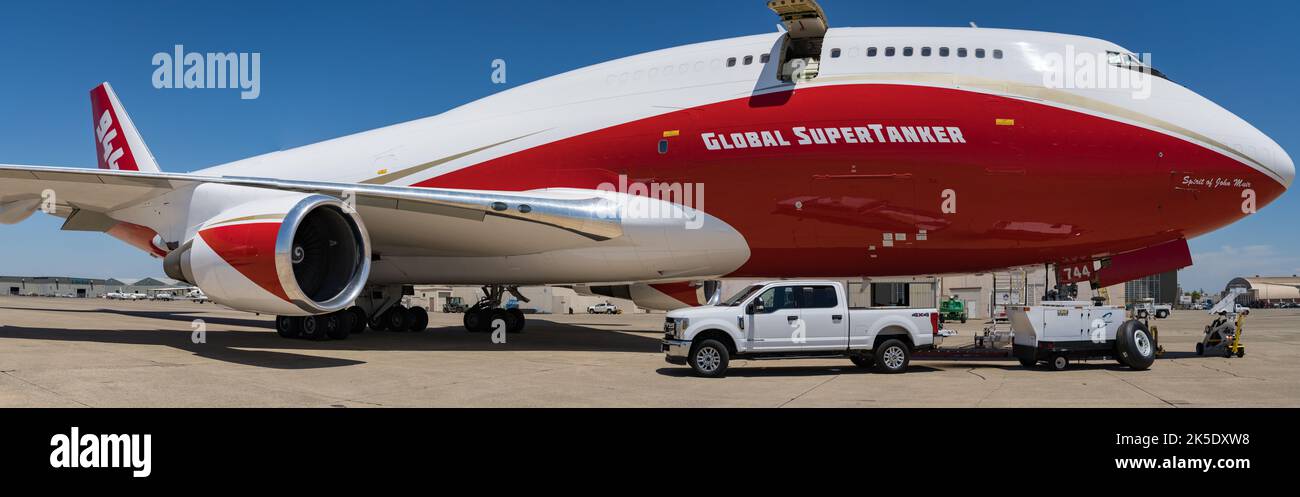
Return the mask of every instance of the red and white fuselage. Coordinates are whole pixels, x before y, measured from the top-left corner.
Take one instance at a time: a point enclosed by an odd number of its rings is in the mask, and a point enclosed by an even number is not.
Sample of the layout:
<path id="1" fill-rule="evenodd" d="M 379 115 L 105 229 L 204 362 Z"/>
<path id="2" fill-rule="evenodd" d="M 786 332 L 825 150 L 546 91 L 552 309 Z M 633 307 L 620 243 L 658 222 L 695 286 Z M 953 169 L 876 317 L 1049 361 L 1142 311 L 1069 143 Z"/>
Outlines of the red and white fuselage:
<path id="1" fill-rule="evenodd" d="M 105 231 L 168 260 L 168 273 L 197 284 L 215 299 L 239 308 L 284 314 L 336 312 L 359 294 L 361 285 L 651 283 L 630 288 L 649 301 L 666 296 L 691 305 L 695 289 L 680 283 L 721 278 L 880 276 L 977 272 L 1041 263 L 1076 264 L 1120 256 L 1136 261 L 1116 276 L 1137 277 L 1132 266 L 1165 257 L 1171 270 L 1189 264 L 1184 241 L 1234 222 L 1279 198 L 1294 180 L 1294 162 L 1278 144 L 1232 113 L 1168 79 L 1147 76 L 1142 87 L 1082 84 L 1129 71 L 1130 51 L 1107 41 L 1062 34 L 974 28 L 837 28 L 825 32 L 812 76 L 786 79 L 791 34 L 779 32 L 666 49 L 591 66 L 505 91 L 436 116 L 184 174 L 163 174 L 107 84 L 91 91 L 100 164 L 106 172 L 0 165 L 0 223 L 19 222 L 37 207 L 41 190 L 57 183 L 65 229 Z M 1090 79 L 1050 85 L 1061 56 L 1087 53 L 1112 58 Z M 609 208 L 640 203 L 656 216 Z M 311 232 L 333 234 L 312 246 Z"/>
<path id="2" fill-rule="evenodd" d="M 1227 110 L 1171 81 L 1151 77 L 1150 98 L 1136 99 L 1132 89 L 1055 89 L 1044 86 L 1045 55 L 1064 52 L 1131 53 L 1113 43 L 1083 37 L 1013 30 L 929 28 L 839 28 L 825 35 L 819 75 L 811 81 L 788 84 L 777 79 L 784 34 L 772 33 L 661 50 L 584 68 L 502 92 L 437 116 L 215 167 L 197 174 L 288 178 L 477 190 L 544 191 L 591 190 L 621 182 L 702 184 L 711 225 L 695 231 L 651 223 L 629 243 L 578 247 L 523 256 L 404 254 L 400 247 L 374 247 L 385 256 L 371 278 L 408 281 L 544 283 L 638 281 L 724 276 L 763 277 L 926 274 L 979 271 L 1029 264 L 1093 258 L 1200 235 L 1242 218 L 1243 191 L 1252 189 L 1260 208 L 1280 196 L 1295 176 L 1291 158 L 1271 139 Z M 667 152 L 657 149 L 667 135 Z"/>

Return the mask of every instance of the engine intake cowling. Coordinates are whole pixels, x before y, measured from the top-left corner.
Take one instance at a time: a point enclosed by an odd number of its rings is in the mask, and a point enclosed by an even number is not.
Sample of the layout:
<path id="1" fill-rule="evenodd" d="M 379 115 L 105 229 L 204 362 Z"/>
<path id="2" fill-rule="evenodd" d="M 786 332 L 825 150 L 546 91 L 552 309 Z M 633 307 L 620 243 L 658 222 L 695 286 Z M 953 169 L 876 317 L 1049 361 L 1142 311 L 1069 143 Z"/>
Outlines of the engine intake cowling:
<path id="1" fill-rule="evenodd" d="M 216 215 L 201 225 L 187 243 L 165 257 L 164 266 L 169 277 L 195 284 L 213 301 L 241 310 L 278 315 L 316 315 L 338 311 L 350 306 L 360 293 L 369 277 L 371 254 L 368 235 L 360 218 L 337 199 L 323 195 L 277 194 L 272 197 L 250 201 Z"/>

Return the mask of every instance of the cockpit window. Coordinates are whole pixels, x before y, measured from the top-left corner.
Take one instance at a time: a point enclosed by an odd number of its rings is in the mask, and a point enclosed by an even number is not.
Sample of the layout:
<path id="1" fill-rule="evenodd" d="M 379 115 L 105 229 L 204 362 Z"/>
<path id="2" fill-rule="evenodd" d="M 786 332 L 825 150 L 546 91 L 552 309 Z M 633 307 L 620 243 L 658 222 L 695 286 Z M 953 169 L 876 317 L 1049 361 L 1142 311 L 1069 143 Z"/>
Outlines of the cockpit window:
<path id="1" fill-rule="evenodd" d="M 1162 79 L 1170 80 L 1165 74 L 1145 63 L 1136 54 L 1107 51 L 1108 63 L 1113 66 L 1133 70 L 1139 72 L 1146 73 Z"/>

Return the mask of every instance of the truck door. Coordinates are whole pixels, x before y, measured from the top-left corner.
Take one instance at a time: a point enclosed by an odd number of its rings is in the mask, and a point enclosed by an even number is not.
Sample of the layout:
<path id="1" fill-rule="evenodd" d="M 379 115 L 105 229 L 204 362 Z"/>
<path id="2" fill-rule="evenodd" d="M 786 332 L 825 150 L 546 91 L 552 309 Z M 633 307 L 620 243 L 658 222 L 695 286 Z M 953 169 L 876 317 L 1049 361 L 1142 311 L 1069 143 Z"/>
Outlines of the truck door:
<path id="1" fill-rule="evenodd" d="M 751 347 L 757 351 L 796 351 L 802 349 L 802 344 L 796 342 L 795 333 L 801 314 L 798 304 L 797 286 L 779 286 L 770 288 L 763 292 L 754 300 L 755 308 L 751 325 L 753 330 Z"/>
<path id="2" fill-rule="evenodd" d="M 804 345 L 803 350 L 842 350 L 848 347 L 848 306 L 839 300 L 835 287 L 830 285 L 811 285 L 799 287 L 801 317 L 804 323 L 807 341 Z"/>

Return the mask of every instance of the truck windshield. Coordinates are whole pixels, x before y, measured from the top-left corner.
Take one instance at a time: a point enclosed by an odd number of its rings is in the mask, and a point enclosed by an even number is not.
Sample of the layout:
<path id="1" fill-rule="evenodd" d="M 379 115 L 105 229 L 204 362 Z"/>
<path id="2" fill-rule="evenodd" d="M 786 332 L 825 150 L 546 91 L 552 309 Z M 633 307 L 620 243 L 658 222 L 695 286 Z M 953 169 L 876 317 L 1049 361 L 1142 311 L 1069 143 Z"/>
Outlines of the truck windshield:
<path id="1" fill-rule="evenodd" d="M 763 285 L 753 285 L 743 289 L 732 297 L 723 302 L 721 305 L 731 307 L 737 306 L 763 287 Z"/>

